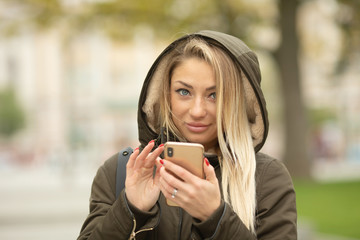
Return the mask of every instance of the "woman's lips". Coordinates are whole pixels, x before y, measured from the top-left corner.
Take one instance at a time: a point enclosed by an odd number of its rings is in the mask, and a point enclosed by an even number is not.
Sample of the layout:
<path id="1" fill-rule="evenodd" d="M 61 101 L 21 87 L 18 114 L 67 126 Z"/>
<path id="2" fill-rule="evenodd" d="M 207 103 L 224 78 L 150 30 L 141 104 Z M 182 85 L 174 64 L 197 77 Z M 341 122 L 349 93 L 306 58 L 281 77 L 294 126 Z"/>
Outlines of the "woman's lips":
<path id="1" fill-rule="evenodd" d="M 199 133 L 203 132 L 207 130 L 209 126 L 208 124 L 196 123 L 186 123 L 187 128 L 192 132 Z"/>

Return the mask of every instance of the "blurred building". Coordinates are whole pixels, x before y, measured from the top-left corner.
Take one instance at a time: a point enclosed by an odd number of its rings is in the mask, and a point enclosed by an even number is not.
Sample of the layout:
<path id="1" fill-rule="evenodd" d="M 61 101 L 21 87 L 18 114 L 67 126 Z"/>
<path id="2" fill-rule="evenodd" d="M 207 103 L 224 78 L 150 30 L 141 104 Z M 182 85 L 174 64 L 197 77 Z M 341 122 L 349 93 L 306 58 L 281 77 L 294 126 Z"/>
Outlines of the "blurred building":
<path id="1" fill-rule="evenodd" d="M 307 107 L 312 110 L 312 151 L 315 158 L 315 174 L 331 178 L 344 177 L 359 177 L 360 155 L 360 83 L 359 79 L 360 73 L 359 65 L 360 61 L 360 52 L 355 49 L 347 54 L 346 64 L 340 69 L 339 62 L 344 61 L 341 56 L 348 43 L 345 34 L 337 22 L 339 18 L 348 18 L 356 12 L 346 9 L 339 11 L 342 6 L 336 1 L 323 1 L 310 1 L 303 4 L 299 12 L 299 27 L 302 45 L 301 52 L 301 67 L 304 98 Z M 338 14 L 346 14 L 350 16 L 342 16 Z"/>
<path id="2" fill-rule="evenodd" d="M 26 128 L 17 134 L 7 146 L 0 147 L 0 151 L 8 153 L 0 153 L 0 161 L 6 161 L 36 164 L 41 163 L 65 166 L 90 162 L 96 165 L 124 146 L 137 145 L 136 108 L 142 82 L 152 63 L 163 47 L 153 39 L 151 30 L 139 28 L 132 41 L 118 43 L 97 32 L 91 32 L 68 35 L 60 28 L 55 28 L 45 31 L 39 31 L 29 27 L 13 37 L 0 36 L 0 88 L 13 87 L 26 112 L 27 120 Z M 353 53 L 352 60 L 346 71 L 340 75 L 335 75 L 334 70 L 344 42 L 343 35 L 335 22 L 338 6 L 336 1 L 310 1 L 302 4 L 299 14 L 299 31 L 302 45 L 301 60 L 302 85 L 306 106 L 311 109 L 330 109 L 336 116 L 320 123 L 313 140 L 314 155 L 317 159 L 344 162 L 349 161 L 360 163 L 360 86 L 359 53 Z M 83 0 L 73 1 L 64 0 L 63 3 L 70 8 L 80 6 L 82 2 L 92 2 Z M 271 134 L 278 143 L 280 133 Z M 275 131 L 282 132 L 278 124 L 274 122 Z M 265 145 L 265 149 L 274 149 L 273 145 Z M 262 65 L 262 69 L 274 69 Z M 264 83 L 269 86 L 275 83 Z M 280 150 L 284 147 L 274 147 Z"/>
<path id="3" fill-rule="evenodd" d="M 14 88 L 27 116 L 26 128 L 17 134 L 11 143 L 9 160 L 18 162 L 35 164 L 42 163 L 68 166 L 83 162 L 97 165 L 111 154 L 126 146 L 137 146 L 137 126 L 136 121 L 137 103 L 143 80 L 153 61 L 159 53 L 152 40 L 151 33 L 146 30 L 140 31 L 132 41 L 124 43 L 114 43 L 108 38 L 96 33 L 91 33 L 77 36 L 67 40 L 60 31 L 53 30 L 44 32 L 26 32 L 14 37 L 0 39 L 0 88 L 10 87 Z"/>

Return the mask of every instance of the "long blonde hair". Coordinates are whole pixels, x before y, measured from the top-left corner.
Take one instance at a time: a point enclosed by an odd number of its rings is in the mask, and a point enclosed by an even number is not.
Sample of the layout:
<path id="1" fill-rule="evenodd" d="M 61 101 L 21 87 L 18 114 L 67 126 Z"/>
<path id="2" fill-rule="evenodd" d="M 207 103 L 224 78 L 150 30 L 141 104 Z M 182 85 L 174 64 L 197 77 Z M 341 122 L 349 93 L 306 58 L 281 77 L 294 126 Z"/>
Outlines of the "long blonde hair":
<path id="1" fill-rule="evenodd" d="M 173 71 L 180 64 L 188 58 L 195 57 L 203 60 L 210 64 L 213 68 L 216 80 L 217 122 L 218 150 L 219 160 L 222 173 L 222 187 L 224 200 L 230 205 L 251 232 L 255 233 L 255 214 L 256 206 L 255 173 L 256 164 L 254 148 L 248 120 L 246 113 L 246 104 L 244 93 L 243 81 L 240 68 L 231 57 L 217 46 L 210 44 L 198 37 L 192 37 L 185 44 L 177 46 L 174 50 L 178 53 L 169 60 L 162 83 L 162 91 L 160 104 L 161 126 L 165 127 L 168 136 L 172 136 L 180 141 L 186 141 L 186 139 L 182 136 L 172 120 L 170 101 L 170 82 Z"/>

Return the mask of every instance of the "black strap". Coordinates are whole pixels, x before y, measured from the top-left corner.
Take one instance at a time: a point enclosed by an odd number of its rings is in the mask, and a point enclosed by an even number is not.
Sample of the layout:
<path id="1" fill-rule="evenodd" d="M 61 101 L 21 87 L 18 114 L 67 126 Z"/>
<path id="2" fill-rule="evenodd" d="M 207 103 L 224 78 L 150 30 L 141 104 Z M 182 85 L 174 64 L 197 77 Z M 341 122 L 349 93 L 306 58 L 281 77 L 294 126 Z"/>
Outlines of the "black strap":
<path id="1" fill-rule="evenodd" d="M 132 154 L 133 150 L 131 147 L 127 147 L 119 152 L 118 159 L 117 169 L 116 176 L 116 199 L 118 198 L 123 188 L 124 189 L 125 188 L 126 170 L 126 165 L 131 154 Z"/>

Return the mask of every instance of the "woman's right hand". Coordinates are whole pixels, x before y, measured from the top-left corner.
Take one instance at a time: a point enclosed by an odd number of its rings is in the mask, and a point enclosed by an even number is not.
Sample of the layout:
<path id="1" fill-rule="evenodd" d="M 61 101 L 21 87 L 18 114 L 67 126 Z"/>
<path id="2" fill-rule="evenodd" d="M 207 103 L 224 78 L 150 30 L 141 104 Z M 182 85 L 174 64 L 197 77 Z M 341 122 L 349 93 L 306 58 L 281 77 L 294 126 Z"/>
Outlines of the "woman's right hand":
<path id="1" fill-rule="evenodd" d="M 151 151 L 155 144 L 153 140 L 148 143 L 148 144 L 139 155 L 139 148 L 136 148 L 133 153 L 132 153 L 126 166 L 126 173 L 125 188 L 126 196 L 129 202 L 139 209 L 143 211 L 149 211 L 155 204 L 158 199 L 160 191 L 157 182 L 159 177 L 153 178 L 153 171 L 155 163 L 159 156 L 163 151 L 164 148 L 162 144 L 152 152 Z"/>

